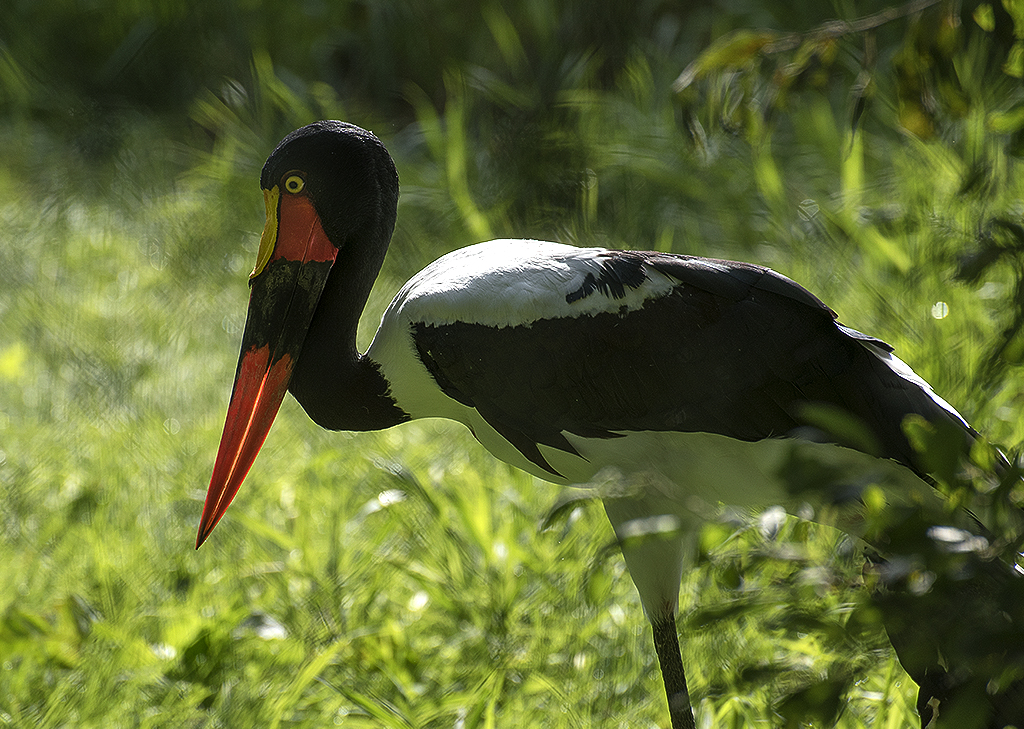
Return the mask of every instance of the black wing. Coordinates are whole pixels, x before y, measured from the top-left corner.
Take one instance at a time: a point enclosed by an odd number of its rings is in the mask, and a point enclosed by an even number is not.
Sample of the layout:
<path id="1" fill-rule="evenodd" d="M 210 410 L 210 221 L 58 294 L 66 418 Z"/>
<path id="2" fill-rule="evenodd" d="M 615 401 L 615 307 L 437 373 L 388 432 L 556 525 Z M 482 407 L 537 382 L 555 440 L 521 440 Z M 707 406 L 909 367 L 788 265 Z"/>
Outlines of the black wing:
<path id="1" fill-rule="evenodd" d="M 657 253 L 613 252 L 604 257 L 599 274 L 565 298 L 570 303 L 599 291 L 613 298 L 620 298 L 625 287 L 638 287 L 654 269 L 679 281 L 669 294 L 648 300 L 641 308 L 568 318 L 541 319 L 520 326 L 496 327 L 472 323 L 414 324 L 413 337 L 421 359 L 446 395 L 474 409 L 534 463 L 555 474 L 537 448 L 538 443 L 575 453 L 562 431 L 588 437 L 613 437 L 628 431 L 674 431 L 715 433 L 746 441 L 792 436 L 806 423 L 807 405 L 820 405 L 852 415 L 866 426 L 876 444 L 873 455 L 892 458 L 915 469 L 915 453 L 902 431 L 903 417 L 914 412 L 928 419 L 957 419 L 918 385 L 897 374 L 869 348 L 892 351 L 885 343 L 838 325 L 833 312 L 807 290 L 771 270 L 756 265 Z"/>

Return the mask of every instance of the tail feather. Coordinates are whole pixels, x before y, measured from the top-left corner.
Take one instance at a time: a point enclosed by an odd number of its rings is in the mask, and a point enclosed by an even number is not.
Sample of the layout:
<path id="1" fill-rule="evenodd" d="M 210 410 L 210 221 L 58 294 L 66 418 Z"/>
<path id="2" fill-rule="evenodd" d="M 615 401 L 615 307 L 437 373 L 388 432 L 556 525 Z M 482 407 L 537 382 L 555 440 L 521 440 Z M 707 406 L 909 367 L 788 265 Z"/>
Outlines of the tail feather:
<path id="1" fill-rule="evenodd" d="M 848 383 L 846 390 L 851 401 L 850 409 L 853 414 L 863 419 L 878 440 L 882 451 L 879 455 L 896 460 L 923 476 L 929 475 L 931 470 L 928 461 L 915 449 L 906 432 L 907 417 L 918 416 L 936 427 L 960 433 L 956 456 L 966 458 L 980 435 L 955 408 L 937 394 L 929 384 L 893 353 L 892 347 L 877 339 L 840 325 L 841 331 L 859 344 L 867 366 L 854 368 L 856 381 Z"/>

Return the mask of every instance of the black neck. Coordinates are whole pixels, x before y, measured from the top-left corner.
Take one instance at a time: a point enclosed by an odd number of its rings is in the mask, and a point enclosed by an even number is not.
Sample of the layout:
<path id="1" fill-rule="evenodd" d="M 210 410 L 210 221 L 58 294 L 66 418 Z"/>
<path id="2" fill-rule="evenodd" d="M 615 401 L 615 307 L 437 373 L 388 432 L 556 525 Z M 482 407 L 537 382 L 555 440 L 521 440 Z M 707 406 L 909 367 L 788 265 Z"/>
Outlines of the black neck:
<path id="1" fill-rule="evenodd" d="M 356 334 L 358 322 L 386 251 L 387 238 L 383 242 L 375 241 L 368 245 L 352 242 L 342 247 L 325 286 L 294 369 L 289 389 L 313 421 L 325 429 L 359 431 L 383 429 L 410 419 L 389 394 L 390 386 L 377 364 L 356 350 Z"/>
<path id="2" fill-rule="evenodd" d="M 384 429 L 409 420 L 409 415 L 399 408 L 389 394 L 389 385 L 375 362 L 357 353 L 353 347 L 348 358 L 332 359 L 329 370 L 302 368 L 301 363 L 309 360 L 303 356 L 297 364 L 289 389 L 312 420 L 325 429 L 334 430 L 363 431 Z M 329 374 L 329 377 L 317 377 L 321 373 Z"/>

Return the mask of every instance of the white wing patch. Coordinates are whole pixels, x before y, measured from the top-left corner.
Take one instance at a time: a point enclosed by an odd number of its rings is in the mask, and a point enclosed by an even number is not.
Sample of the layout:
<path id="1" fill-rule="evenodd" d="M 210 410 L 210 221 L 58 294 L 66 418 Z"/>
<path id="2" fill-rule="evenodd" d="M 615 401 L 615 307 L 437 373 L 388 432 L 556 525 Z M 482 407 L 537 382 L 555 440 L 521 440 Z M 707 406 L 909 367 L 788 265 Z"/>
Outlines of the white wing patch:
<path id="1" fill-rule="evenodd" d="M 503 239 L 478 244 L 449 253 L 429 265 L 407 283 L 393 301 L 385 318 L 396 316 L 410 322 L 441 325 L 459 321 L 501 327 L 528 324 L 539 319 L 570 318 L 607 312 L 627 312 L 641 308 L 647 300 L 667 295 L 676 283 L 672 278 L 652 269 L 647 269 L 645 280 L 636 288 L 626 286 L 623 297 L 613 297 L 597 289 L 570 303 L 565 300 L 568 295 L 581 289 L 589 276 L 596 278 L 602 274 L 601 258 L 611 252 L 604 249 L 582 248 L 542 241 Z"/>

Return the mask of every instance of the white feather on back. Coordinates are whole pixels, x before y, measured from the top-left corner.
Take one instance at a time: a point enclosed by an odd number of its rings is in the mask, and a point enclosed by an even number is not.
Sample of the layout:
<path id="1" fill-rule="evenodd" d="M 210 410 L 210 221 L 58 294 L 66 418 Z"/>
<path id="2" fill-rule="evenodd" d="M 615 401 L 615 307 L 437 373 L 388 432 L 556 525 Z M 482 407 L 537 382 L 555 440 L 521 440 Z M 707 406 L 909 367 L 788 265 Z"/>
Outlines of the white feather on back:
<path id="1" fill-rule="evenodd" d="M 566 300 L 567 295 L 583 287 L 588 275 L 597 278 L 602 274 L 601 257 L 610 253 L 605 249 L 576 247 L 549 242 L 517 239 L 501 239 L 478 244 L 452 252 L 436 260 L 408 281 L 393 301 L 385 317 L 398 315 L 411 322 L 439 325 L 460 321 L 498 327 L 521 325 L 540 319 L 593 315 L 604 312 L 639 309 L 645 301 L 668 294 L 677 281 L 653 269 L 646 270 L 647 279 L 637 288 L 626 287 L 622 298 L 613 298 L 599 289 L 569 304 Z"/>

